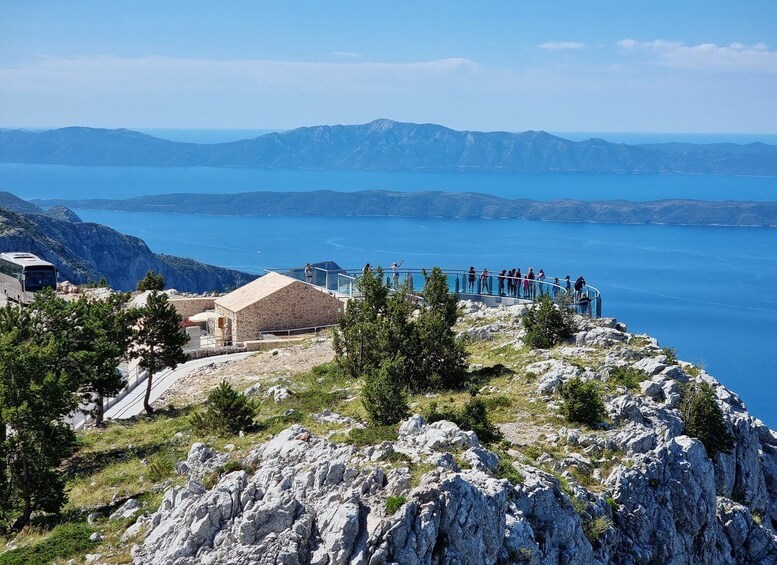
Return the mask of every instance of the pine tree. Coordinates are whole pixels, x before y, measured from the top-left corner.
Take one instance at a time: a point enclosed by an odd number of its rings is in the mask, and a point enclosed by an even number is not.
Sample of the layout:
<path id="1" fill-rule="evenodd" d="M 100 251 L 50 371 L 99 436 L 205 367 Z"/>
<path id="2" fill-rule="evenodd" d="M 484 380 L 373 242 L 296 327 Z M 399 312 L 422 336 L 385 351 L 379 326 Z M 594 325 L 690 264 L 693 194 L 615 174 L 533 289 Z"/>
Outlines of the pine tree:
<path id="1" fill-rule="evenodd" d="M 165 294 L 153 291 L 148 297 L 145 305 L 136 311 L 137 321 L 133 337 L 134 353 L 139 359 L 138 367 L 148 371 L 147 385 L 144 401 L 144 408 L 147 414 L 154 413 L 150 403 L 153 374 L 166 367 L 173 369 L 186 358 L 182 348 L 188 342 L 188 337 L 182 326 L 182 318 L 168 301 Z"/>
<path id="2" fill-rule="evenodd" d="M 166 282 L 163 275 L 152 270 L 148 270 L 143 279 L 139 280 L 136 286 L 136 290 L 141 291 L 159 291 L 164 290 Z"/>
<path id="3" fill-rule="evenodd" d="M 76 392 L 80 378 L 62 358 L 62 342 L 68 339 L 39 326 L 35 310 L 8 307 L 0 312 L 0 521 L 4 528 L 11 524 L 14 530 L 22 529 L 29 521 L 33 511 L 58 512 L 65 502 L 64 477 L 56 470 L 75 449 L 75 434 L 62 419 L 74 410 L 79 402 Z"/>
<path id="4" fill-rule="evenodd" d="M 235 435 L 241 431 L 247 430 L 253 425 L 254 411 L 248 399 L 245 395 L 238 392 L 226 381 L 222 381 L 218 387 L 211 391 L 208 397 L 208 405 L 205 414 L 195 414 L 190 421 L 199 434 L 206 434 L 213 433 L 223 436 Z"/>
<path id="5" fill-rule="evenodd" d="M 399 358 L 383 362 L 379 369 L 370 372 L 365 376 L 362 397 L 362 401 L 369 415 L 370 423 L 377 425 L 388 425 L 397 423 L 407 415 L 408 409 L 408 398 L 404 375 L 406 364 L 404 358 Z"/>
<path id="6" fill-rule="evenodd" d="M 94 403 L 92 414 L 98 427 L 102 426 L 104 411 L 103 407 L 104 397 L 117 394 L 124 386 L 121 373 L 117 370 L 120 362 L 127 357 L 133 334 L 134 313 L 127 309 L 128 294 L 116 293 L 104 300 L 83 298 L 73 303 L 86 348 L 77 357 L 85 372 L 81 392 L 85 399 Z"/>
<path id="7" fill-rule="evenodd" d="M 712 387 L 706 383 L 691 384 L 685 393 L 681 409 L 681 414 L 684 424 L 684 433 L 692 437 L 698 438 L 704 445 L 710 458 L 717 452 L 730 453 L 734 446 L 734 438 L 728 429 L 721 410 L 717 403 Z"/>
<path id="8" fill-rule="evenodd" d="M 416 357 L 417 372 L 411 383 L 411 390 L 418 391 L 439 387 L 454 389 L 461 387 L 464 379 L 466 355 L 462 345 L 457 339 L 453 330 L 459 314 L 455 295 L 449 292 L 446 277 L 439 267 L 434 267 L 428 277 L 423 293 L 423 306 L 416 321 L 418 341 L 421 350 Z"/>

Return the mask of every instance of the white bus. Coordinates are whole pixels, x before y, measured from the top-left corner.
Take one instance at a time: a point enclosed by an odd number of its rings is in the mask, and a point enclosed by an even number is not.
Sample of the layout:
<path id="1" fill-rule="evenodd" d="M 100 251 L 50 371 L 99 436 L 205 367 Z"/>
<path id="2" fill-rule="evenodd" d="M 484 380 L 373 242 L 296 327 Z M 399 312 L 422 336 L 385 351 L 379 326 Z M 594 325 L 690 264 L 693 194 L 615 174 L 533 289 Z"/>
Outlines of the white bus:
<path id="1" fill-rule="evenodd" d="M 26 304 L 32 302 L 35 293 L 45 288 L 56 289 L 57 281 L 57 271 L 54 265 L 30 253 L 22 252 L 0 253 L 0 290 L 7 299 Z"/>

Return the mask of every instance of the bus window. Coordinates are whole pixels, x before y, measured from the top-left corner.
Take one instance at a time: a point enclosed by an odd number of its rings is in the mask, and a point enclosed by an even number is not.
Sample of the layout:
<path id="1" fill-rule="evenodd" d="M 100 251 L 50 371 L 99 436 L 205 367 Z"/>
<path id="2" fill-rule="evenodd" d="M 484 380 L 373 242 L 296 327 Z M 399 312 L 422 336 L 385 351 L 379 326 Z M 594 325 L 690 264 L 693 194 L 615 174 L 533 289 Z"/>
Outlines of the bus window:
<path id="1" fill-rule="evenodd" d="M 33 292 L 48 288 L 56 289 L 56 273 L 55 269 L 48 267 L 29 267 L 25 269 L 25 290 L 28 292 Z"/>

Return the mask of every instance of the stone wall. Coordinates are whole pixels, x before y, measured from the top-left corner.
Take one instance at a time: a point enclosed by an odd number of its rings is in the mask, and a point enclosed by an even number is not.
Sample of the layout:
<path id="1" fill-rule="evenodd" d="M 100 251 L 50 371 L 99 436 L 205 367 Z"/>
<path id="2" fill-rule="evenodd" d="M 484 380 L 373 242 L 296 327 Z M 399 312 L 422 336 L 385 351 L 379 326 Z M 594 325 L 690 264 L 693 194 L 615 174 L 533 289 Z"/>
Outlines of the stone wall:
<path id="1" fill-rule="evenodd" d="M 167 301 L 174 306 L 176 310 L 182 317 L 186 318 L 205 311 L 214 309 L 215 297 L 197 297 L 195 298 L 189 297 L 183 298 L 172 298 Z"/>
<path id="2" fill-rule="evenodd" d="M 233 312 L 216 304 L 216 312 L 230 320 L 233 343 L 257 339 L 261 331 L 286 330 L 335 324 L 344 313 L 344 303 L 335 297 L 304 283 L 295 282 L 237 312 Z"/>

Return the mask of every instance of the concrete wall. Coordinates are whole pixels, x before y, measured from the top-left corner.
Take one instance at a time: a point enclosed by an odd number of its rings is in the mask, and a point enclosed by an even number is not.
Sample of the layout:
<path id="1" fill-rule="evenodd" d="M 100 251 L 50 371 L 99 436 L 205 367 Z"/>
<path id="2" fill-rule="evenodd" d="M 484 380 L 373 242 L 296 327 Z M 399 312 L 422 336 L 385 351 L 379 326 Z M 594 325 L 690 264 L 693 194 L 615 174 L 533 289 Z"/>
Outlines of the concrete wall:
<path id="1" fill-rule="evenodd" d="M 257 339 L 261 331 L 282 330 L 329 325 L 337 322 L 344 312 L 344 303 L 335 297 L 320 291 L 304 283 L 295 282 L 237 312 L 233 312 L 216 304 L 216 311 L 230 321 L 233 343 Z"/>
<path id="2" fill-rule="evenodd" d="M 215 297 L 198 297 L 194 298 L 188 297 L 182 298 L 172 298 L 167 301 L 174 306 L 179 314 L 183 317 L 186 318 L 205 311 L 214 309 Z"/>

